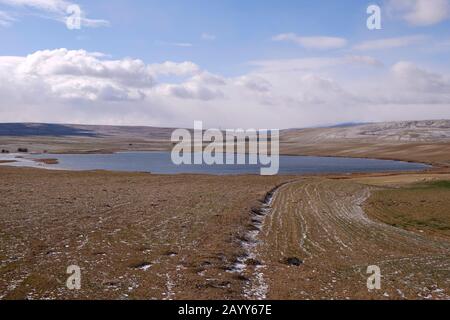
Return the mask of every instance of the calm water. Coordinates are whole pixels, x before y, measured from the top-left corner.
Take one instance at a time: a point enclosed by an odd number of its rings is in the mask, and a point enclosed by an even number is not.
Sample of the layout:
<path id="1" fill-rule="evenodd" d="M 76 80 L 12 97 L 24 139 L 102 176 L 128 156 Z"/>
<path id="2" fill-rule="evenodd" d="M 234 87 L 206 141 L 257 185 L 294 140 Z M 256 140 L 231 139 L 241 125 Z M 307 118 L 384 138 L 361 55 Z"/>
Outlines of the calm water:
<path id="1" fill-rule="evenodd" d="M 177 166 L 172 163 L 169 152 L 127 152 L 129 153 L 73 155 L 55 155 L 49 154 L 32 156 L 35 158 L 55 158 L 59 160 L 59 165 L 43 166 L 48 168 L 75 170 L 105 170 L 135 172 L 151 172 L 157 174 L 177 174 L 182 173 L 205 174 L 221 175 L 238 174 L 260 174 L 260 166 L 248 165 L 216 165 L 212 166 L 204 165 L 185 165 Z M 418 170 L 427 168 L 428 166 L 421 164 L 410 163 L 395 161 L 364 159 L 340 158 L 309 157 L 297 156 L 282 156 L 280 159 L 280 174 L 339 173 L 366 172 L 397 171 Z M 30 165 L 30 163 L 18 163 L 15 165 Z"/>

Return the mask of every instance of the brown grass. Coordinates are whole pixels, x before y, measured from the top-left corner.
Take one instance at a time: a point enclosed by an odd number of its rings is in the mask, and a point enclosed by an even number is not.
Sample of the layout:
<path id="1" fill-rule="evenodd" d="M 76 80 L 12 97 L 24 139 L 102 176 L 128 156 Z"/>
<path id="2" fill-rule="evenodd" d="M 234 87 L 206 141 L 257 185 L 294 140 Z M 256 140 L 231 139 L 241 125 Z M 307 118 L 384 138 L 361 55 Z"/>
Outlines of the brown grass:
<path id="1" fill-rule="evenodd" d="M 367 213 L 373 218 L 393 226 L 421 233 L 425 232 L 437 236 L 445 237 L 450 240 L 450 181 L 439 181 L 416 183 L 402 188 L 381 190 L 374 192 L 366 204 L 365 208 Z"/>
<path id="2" fill-rule="evenodd" d="M 268 286 L 267 297 L 271 299 L 448 299 L 450 295 L 449 277 L 450 257 L 450 242 L 443 239 L 438 240 L 425 234 L 413 233 L 368 219 L 361 207 L 373 188 L 352 181 L 309 178 L 281 187 L 275 198 L 272 212 L 268 217 L 263 229 L 257 257 L 265 266 L 262 272 Z M 380 266 L 382 274 L 382 290 L 369 291 L 366 285 L 368 276 L 365 272 L 370 265 Z M 448 221 L 448 211 L 438 215 L 442 221 Z M 287 260 L 297 259 L 303 262 L 297 266 Z M 446 208 L 444 201 L 440 204 L 442 208 Z"/>
<path id="3" fill-rule="evenodd" d="M 288 177 L 261 177 L 257 176 L 219 177 L 183 175 L 177 176 L 158 176 L 146 174 L 99 172 L 56 172 L 34 169 L 0 168 L 1 183 L 0 188 L 0 296 L 9 299 L 165 299 L 233 299 L 242 297 L 243 280 L 227 272 L 242 249 L 236 238 L 245 231 L 251 220 L 251 208 L 257 206 L 268 190 L 285 181 Z M 78 292 L 68 291 L 65 286 L 67 267 L 72 264 L 79 265 L 82 270 L 82 290 Z"/>

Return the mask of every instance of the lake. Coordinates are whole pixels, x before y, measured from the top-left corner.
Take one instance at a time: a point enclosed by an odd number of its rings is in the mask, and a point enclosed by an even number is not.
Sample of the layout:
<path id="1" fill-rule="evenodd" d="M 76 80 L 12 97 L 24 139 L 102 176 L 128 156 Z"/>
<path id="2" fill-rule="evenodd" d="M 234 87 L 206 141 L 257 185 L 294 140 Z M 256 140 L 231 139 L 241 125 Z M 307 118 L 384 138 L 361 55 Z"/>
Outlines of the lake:
<path id="1" fill-rule="evenodd" d="M 261 166 L 257 165 L 186 165 L 176 166 L 171 162 L 171 152 L 121 152 L 112 154 L 62 154 L 22 155 L 26 159 L 15 159 L 20 162 L 7 164 L 7 165 L 36 167 L 52 169 L 60 169 L 81 171 L 88 170 L 105 170 L 129 172 L 149 172 L 157 174 L 201 174 L 224 175 L 251 174 L 259 174 Z M 280 174 L 294 174 L 339 173 L 372 172 L 423 170 L 430 167 L 423 164 L 384 160 L 349 158 L 290 156 L 280 156 Z M 30 161 L 33 159 L 58 159 L 59 165 L 47 165 Z M 16 155 L 2 155 L 0 160 L 15 158 Z"/>

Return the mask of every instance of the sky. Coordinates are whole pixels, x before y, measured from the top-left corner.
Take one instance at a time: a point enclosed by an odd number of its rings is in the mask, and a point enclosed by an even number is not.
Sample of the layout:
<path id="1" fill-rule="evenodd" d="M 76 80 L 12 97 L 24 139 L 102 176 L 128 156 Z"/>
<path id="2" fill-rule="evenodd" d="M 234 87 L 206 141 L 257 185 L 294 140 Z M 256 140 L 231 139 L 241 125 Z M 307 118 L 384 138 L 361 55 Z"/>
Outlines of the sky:
<path id="1" fill-rule="evenodd" d="M 203 121 L 207 128 L 236 128 L 277 129 L 331 125 L 340 123 L 437 119 L 450 119 L 450 0 L 348 0 L 344 1 L 274 0 L 177 0 L 0 0 L 0 122 L 30 122 L 191 127 L 195 121 Z M 369 29 L 367 8 L 372 5 L 380 7 L 381 29 Z"/>

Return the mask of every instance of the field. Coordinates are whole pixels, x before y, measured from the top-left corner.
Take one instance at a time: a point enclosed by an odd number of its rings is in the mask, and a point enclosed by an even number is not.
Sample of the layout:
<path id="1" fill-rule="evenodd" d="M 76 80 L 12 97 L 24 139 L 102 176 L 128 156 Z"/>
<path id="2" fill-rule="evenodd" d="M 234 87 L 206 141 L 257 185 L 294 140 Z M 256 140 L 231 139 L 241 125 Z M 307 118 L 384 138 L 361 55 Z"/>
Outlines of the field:
<path id="1" fill-rule="evenodd" d="M 85 172 L 51 171 L 0 166 L 0 299 L 333 299 L 450 299 L 450 166 L 449 121 L 431 121 L 283 131 L 281 137 L 281 152 L 287 154 L 384 158 L 431 163 L 435 168 L 424 172 L 270 177 L 251 176 L 155 175 L 143 173 Z M 109 152 L 121 150 L 170 150 L 170 129 L 55 125 L 18 125 L 0 125 L 0 149 L 11 151 L 26 147 L 32 152 Z M 82 272 L 82 291 L 71 291 L 66 288 L 66 268 L 71 265 L 80 265 Z M 382 277 L 382 290 L 367 290 L 368 266 L 380 266 Z M 21 131 L 22 135 L 10 135 Z"/>
<path id="2" fill-rule="evenodd" d="M 250 176 L 228 177 L 192 176 L 161 176 L 104 172 L 56 172 L 34 169 L 1 167 L 0 234 L 0 297 L 4 299 L 309 299 L 449 299 L 450 243 L 444 239 L 437 240 L 431 233 L 441 229 L 432 224 L 426 234 L 415 233 L 369 219 L 362 210 L 362 206 L 372 193 L 375 198 L 366 203 L 370 205 L 378 199 L 380 187 L 366 184 L 371 179 L 392 179 L 392 175 L 385 177 L 326 178 L 322 177 L 269 177 Z M 380 265 L 383 276 L 382 291 L 368 292 L 366 285 L 368 265 Z M 68 291 L 65 285 L 67 267 L 74 264 L 82 268 L 82 291 Z"/>
<path id="3" fill-rule="evenodd" d="M 282 187 L 276 195 L 272 211 L 261 233 L 262 243 L 259 247 L 257 256 L 264 264 L 263 272 L 267 286 L 267 297 L 274 299 L 448 299 L 450 290 L 450 243 L 390 226 L 370 219 L 362 210 L 362 206 L 370 196 L 372 188 L 353 181 L 316 178 L 309 178 Z M 367 268 L 372 265 L 380 266 L 382 274 L 382 291 L 367 291 Z M 299 266 L 288 264 L 286 259 L 300 262 Z"/>
<path id="4" fill-rule="evenodd" d="M 81 173 L 9 168 L 1 167 L 0 202 L 0 299 L 176 299 L 225 298 L 230 299 L 242 297 L 243 280 L 235 274 L 228 272 L 242 249 L 238 239 L 251 225 L 251 208 L 259 206 L 267 191 L 285 181 L 288 177 L 263 178 L 258 176 L 237 177 L 175 176 L 155 176 L 147 174 L 129 174 L 98 172 Z M 66 289 L 66 268 L 74 263 L 82 268 L 82 290 L 77 293 Z"/>
<path id="5" fill-rule="evenodd" d="M 427 233 L 439 237 L 450 239 L 450 180 L 438 181 L 418 183 L 412 184 L 402 188 L 380 190 L 375 192 L 367 203 L 365 210 L 370 216 L 384 223 L 397 227 L 421 233 Z"/>

